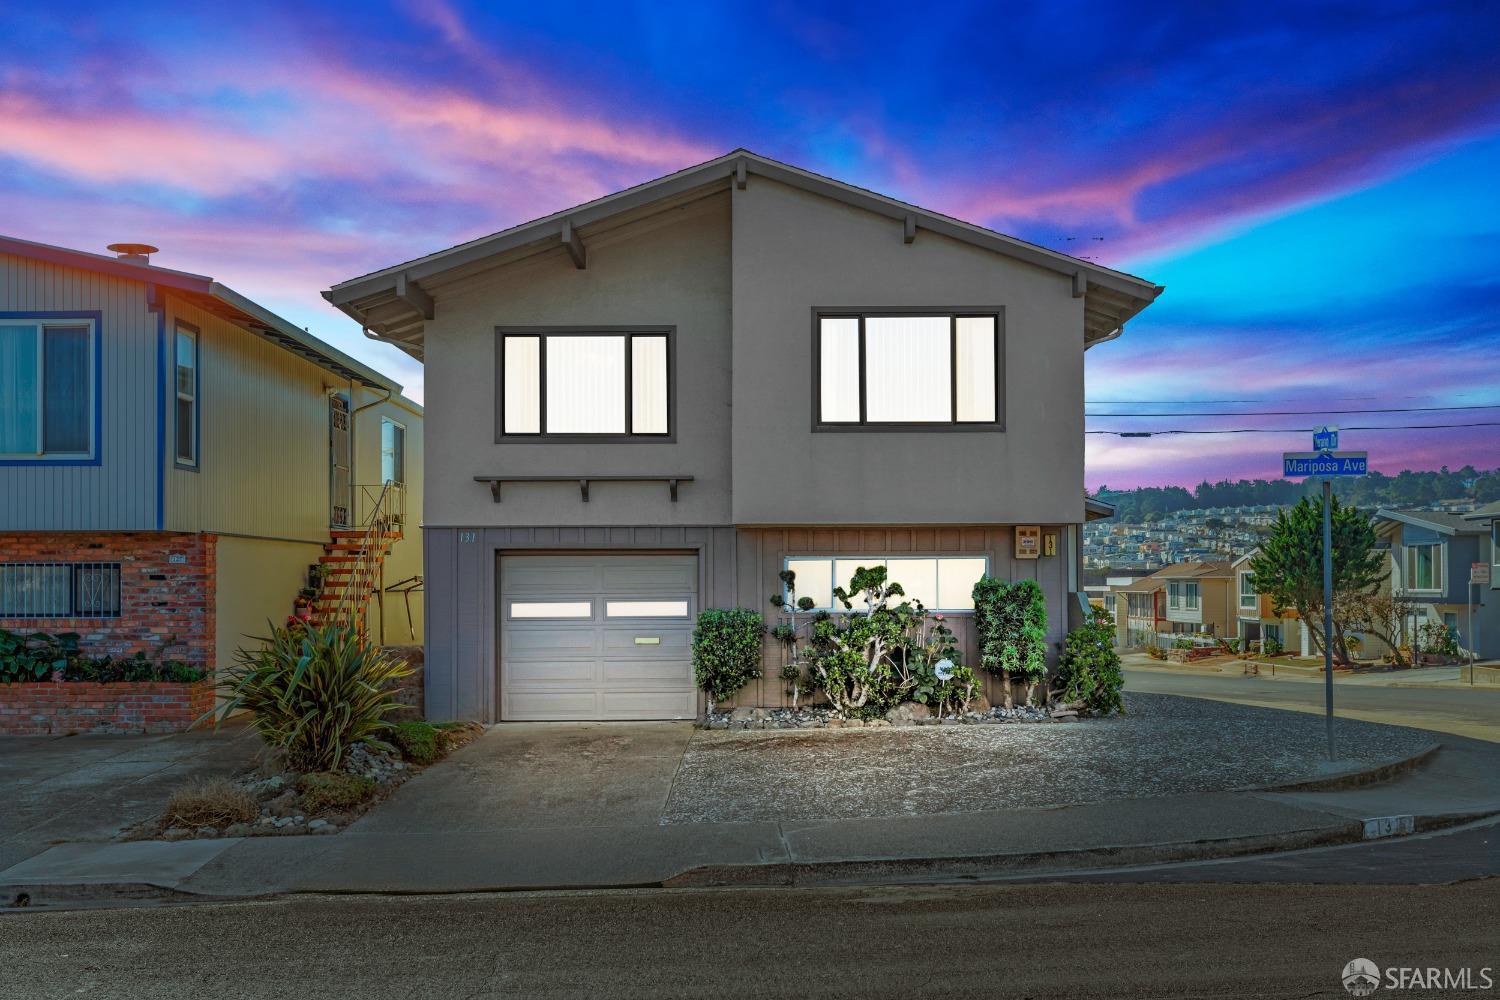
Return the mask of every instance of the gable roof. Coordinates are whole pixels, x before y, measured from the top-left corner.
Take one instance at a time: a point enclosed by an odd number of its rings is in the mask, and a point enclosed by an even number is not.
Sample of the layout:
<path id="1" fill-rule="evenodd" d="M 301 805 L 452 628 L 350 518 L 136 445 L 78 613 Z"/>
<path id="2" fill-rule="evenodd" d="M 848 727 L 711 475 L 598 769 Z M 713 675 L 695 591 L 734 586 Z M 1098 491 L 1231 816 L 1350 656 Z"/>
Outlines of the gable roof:
<path id="1" fill-rule="evenodd" d="M 1500 499 L 1482 506 L 1471 512 L 1461 515 L 1467 521 L 1488 521 L 1494 519 L 1500 519 Z"/>
<path id="2" fill-rule="evenodd" d="M 1446 535 L 1482 533 L 1487 529 L 1465 514 L 1431 511 L 1405 511 L 1381 508 L 1375 514 L 1376 519 L 1399 523 L 1427 529 Z"/>
<path id="3" fill-rule="evenodd" d="M 208 276 L 67 248 L 0 235 L 0 254 L 7 254 L 130 280 L 164 289 L 203 309 L 256 334 L 346 380 L 399 394 L 401 385 L 230 288 Z"/>
<path id="4" fill-rule="evenodd" d="M 1199 562 L 1182 562 L 1173 564 L 1163 568 L 1155 575 L 1163 579 L 1184 579 L 1227 578 L 1232 575 L 1231 563 L 1222 561 L 1201 561 Z"/>
<path id="5" fill-rule="evenodd" d="M 922 228 L 1071 277 L 1075 296 L 1085 299 L 1085 347 L 1119 336 L 1125 322 L 1149 305 L 1164 288 L 1149 281 L 796 167 L 740 148 L 727 154 L 601 198 L 481 238 L 341 282 L 324 292 L 324 298 L 360 323 L 368 336 L 394 344 L 415 357 L 422 358 L 425 321 L 433 317 L 433 303 L 421 282 L 492 257 L 528 248 L 540 253 L 565 244 L 578 253 L 578 241 L 590 235 L 589 227 L 660 202 L 728 189 L 731 183 L 743 188 L 752 173 L 903 222 L 909 237 Z"/>

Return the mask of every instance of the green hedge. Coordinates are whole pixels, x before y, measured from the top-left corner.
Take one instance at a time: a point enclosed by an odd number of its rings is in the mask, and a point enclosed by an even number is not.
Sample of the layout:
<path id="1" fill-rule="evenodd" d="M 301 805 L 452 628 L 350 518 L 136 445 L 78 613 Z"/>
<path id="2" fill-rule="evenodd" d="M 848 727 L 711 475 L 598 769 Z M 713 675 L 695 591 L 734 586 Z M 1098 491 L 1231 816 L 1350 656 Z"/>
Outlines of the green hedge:
<path id="1" fill-rule="evenodd" d="M 708 695 L 711 711 L 713 704 L 727 700 L 751 681 L 761 676 L 762 642 L 766 629 L 762 615 L 749 609 L 707 609 L 699 613 L 692 639 L 692 658 L 697 686 Z"/>

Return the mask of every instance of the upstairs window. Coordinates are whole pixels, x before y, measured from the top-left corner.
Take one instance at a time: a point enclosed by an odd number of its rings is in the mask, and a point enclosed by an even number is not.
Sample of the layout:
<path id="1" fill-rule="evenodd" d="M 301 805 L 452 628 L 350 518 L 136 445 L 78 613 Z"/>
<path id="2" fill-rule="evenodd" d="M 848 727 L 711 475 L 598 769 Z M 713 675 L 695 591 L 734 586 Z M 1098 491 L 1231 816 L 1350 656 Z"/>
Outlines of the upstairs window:
<path id="1" fill-rule="evenodd" d="M 560 331 L 500 330 L 498 358 L 500 392 L 499 432 L 502 437 L 595 438 L 665 438 L 671 434 L 671 349 L 669 329 Z"/>
<path id="2" fill-rule="evenodd" d="M 998 430 L 1002 422 L 1000 313 L 932 312 L 928 313 L 819 313 L 816 319 L 815 373 L 817 423 L 824 429 L 876 426 L 892 428 L 958 427 Z"/>
<path id="3" fill-rule="evenodd" d="M 388 482 L 405 483 L 405 445 L 406 427 L 388 418 L 382 417 L 380 422 L 381 438 L 381 475 L 382 483 Z"/>
<path id="4" fill-rule="evenodd" d="M 189 324 L 178 323 L 175 336 L 175 461 L 178 466 L 196 469 L 199 459 L 199 415 L 198 406 L 199 384 L 199 331 Z"/>
<path id="5" fill-rule="evenodd" d="M 1196 610 L 1200 608 L 1200 585 L 1195 582 L 1169 582 L 1168 587 L 1169 606 L 1174 609 L 1181 610 Z"/>
<path id="6" fill-rule="evenodd" d="M 1255 608 L 1257 604 L 1258 594 L 1256 590 L 1253 573 L 1240 573 L 1239 578 L 1239 604 L 1241 608 Z"/>
<path id="7" fill-rule="evenodd" d="M 90 460 L 95 457 L 96 392 L 96 322 L 91 319 L 47 318 L 25 319 L 0 319 L 0 460 L 25 461 Z"/>
<path id="8" fill-rule="evenodd" d="M 1408 590 L 1425 591 L 1439 591 L 1443 589 L 1442 578 L 1442 547 L 1440 543 L 1410 545 L 1406 546 L 1406 586 Z"/>

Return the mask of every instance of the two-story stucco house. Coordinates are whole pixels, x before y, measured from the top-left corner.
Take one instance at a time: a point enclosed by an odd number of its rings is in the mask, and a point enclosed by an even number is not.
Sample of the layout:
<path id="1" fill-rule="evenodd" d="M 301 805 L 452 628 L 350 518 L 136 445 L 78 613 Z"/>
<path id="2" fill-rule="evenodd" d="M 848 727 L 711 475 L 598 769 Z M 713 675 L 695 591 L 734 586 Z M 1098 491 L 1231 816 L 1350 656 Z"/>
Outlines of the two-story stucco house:
<path id="1" fill-rule="evenodd" d="M 884 563 L 908 592 L 953 615 L 972 660 L 971 589 L 980 574 L 1039 580 L 1047 597 L 1052 643 L 1081 615 L 1084 350 L 1113 337 L 1162 290 L 1154 284 L 741 150 L 525 225 L 338 284 L 324 295 L 372 334 L 425 360 L 429 433 L 426 457 L 427 715 L 485 720 L 691 718 L 702 709 L 690 669 L 689 638 L 699 608 L 740 606 L 766 611 L 783 569 L 796 572 L 799 592 L 824 609 L 858 564 Z M 780 704 L 783 694 L 767 644 L 767 678 L 741 694 L 741 703 Z"/>
<path id="2" fill-rule="evenodd" d="M 1374 519 L 1377 535 L 1390 543 L 1391 567 L 1390 585 L 1415 605 L 1416 629 L 1426 622 L 1441 621 L 1464 649 L 1473 649 L 1479 660 L 1500 658 L 1500 600 L 1496 599 L 1493 583 L 1493 568 L 1496 563 L 1494 513 L 1475 512 L 1473 516 L 1460 513 L 1380 509 Z M 1475 564 L 1492 566 L 1491 585 L 1470 586 L 1471 567 Z"/>
<path id="3" fill-rule="evenodd" d="M 210 669 L 231 663 L 235 649 L 290 616 L 301 589 L 316 591 L 318 600 L 363 601 L 348 566 L 365 542 L 362 527 L 381 494 L 400 522 L 377 543 L 386 586 L 422 574 L 418 537 L 423 410 L 400 395 L 400 385 L 208 277 L 151 265 L 145 245 L 119 245 L 115 257 L 0 237 L 0 628 L 21 632 L 77 632 L 92 655 L 154 654 L 169 636 L 181 644 L 165 654 Z M 421 635 L 420 603 L 400 595 L 385 601 L 387 621 L 381 622 L 376 599 L 367 625 L 395 645 Z"/>

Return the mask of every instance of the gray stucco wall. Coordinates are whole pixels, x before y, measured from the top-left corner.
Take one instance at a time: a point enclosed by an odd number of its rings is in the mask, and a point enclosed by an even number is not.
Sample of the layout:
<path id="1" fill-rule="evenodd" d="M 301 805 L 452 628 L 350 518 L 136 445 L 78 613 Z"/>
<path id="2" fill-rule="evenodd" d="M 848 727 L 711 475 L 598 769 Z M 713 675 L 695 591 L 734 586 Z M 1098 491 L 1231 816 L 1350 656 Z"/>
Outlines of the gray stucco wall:
<path id="1" fill-rule="evenodd" d="M 901 223 L 756 176 L 744 190 L 733 190 L 733 271 L 734 523 L 1051 523 L 1083 521 L 1083 299 L 1073 298 L 1067 277 L 921 230 L 912 244 L 903 243 Z M 813 432 L 811 380 L 812 310 L 816 307 L 1004 307 L 1004 432 Z"/>
<path id="2" fill-rule="evenodd" d="M 627 227 L 589 242 L 587 269 L 575 269 L 562 248 L 513 268 L 486 271 L 438 289 L 436 317 L 426 327 L 426 417 L 425 514 L 428 525 L 503 524 L 724 524 L 730 521 L 730 404 L 729 195 L 723 192 L 648 223 Z M 496 326 L 592 326 L 666 325 L 676 327 L 676 442 L 495 443 Z M 500 506 L 474 475 L 517 475 L 691 474 L 695 481 L 682 486 L 679 503 L 668 503 L 665 484 L 599 484 L 583 504 L 576 485 L 522 484 L 507 486 Z"/>

